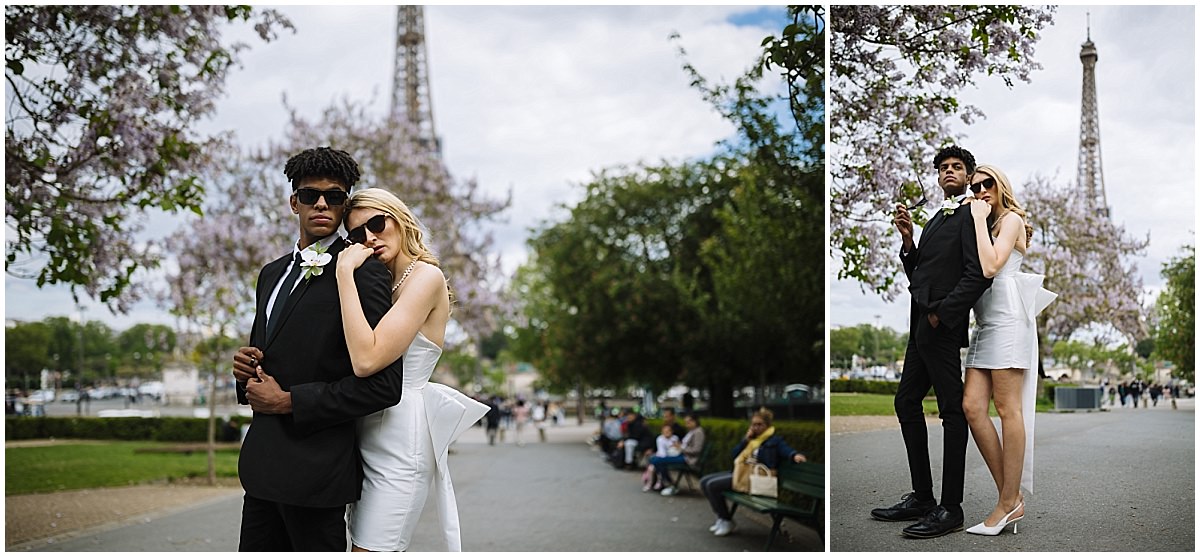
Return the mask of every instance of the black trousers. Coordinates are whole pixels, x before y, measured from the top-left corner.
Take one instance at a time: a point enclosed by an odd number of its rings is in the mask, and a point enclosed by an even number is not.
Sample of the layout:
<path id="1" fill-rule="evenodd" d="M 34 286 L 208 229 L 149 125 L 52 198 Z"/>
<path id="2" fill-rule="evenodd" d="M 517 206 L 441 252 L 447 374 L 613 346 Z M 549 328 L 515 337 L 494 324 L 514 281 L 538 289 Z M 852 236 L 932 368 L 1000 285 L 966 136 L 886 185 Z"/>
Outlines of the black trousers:
<path id="1" fill-rule="evenodd" d="M 732 489 L 732 480 L 733 476 L 732 472 L 716 472 L 702 477 L 700 481 L 701 490 L 707 498 L 714 513 L 718 518 L 729 520 L 732 518 L 729 508 L 723 496 L 723 492 Z"/>
<path id="2" fill-rule="evenodd" d="M 302 507 L 258 499 L 247 494 L 244 498 L 240 536 L 239 551 L 323 551 L 344 552 L 348 549 L 345 517 L 346 505 L 324 508 Z"/>
<path id="3" fill-rule="evenodd" d="M 928 442 L 928 433 L 923 411 L 922 401 L 932 385 L 936 395 L 939 413 L 944 431 L 941 504 L 945 506 L 960 506 L 963 499 L 966 452 L 968 429 L 962 405 L 963 389 L 960 348 L 963 332 L 959 329 L 950 329 L 941 323 L 936 329 L 930 325 L 926 314 L 917 311 L 914 303 L 910 316 L 911 322 L 909 341 L 906 349 L 903 372 L 894 403 L 906 448 L 913 489 L 920 497 L 932 496 L 933 485 Z"/>

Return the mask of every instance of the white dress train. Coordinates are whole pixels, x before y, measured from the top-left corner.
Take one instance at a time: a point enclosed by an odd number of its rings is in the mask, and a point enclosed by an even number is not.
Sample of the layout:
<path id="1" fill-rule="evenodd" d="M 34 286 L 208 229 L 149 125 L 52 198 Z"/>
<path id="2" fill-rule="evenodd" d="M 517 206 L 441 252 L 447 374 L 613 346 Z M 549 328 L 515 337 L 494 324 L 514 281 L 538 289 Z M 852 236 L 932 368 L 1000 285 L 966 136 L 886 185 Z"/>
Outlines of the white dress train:
<path id="1" fill-rule="evenodd" d="M 349 507 L 348 515 L 352 544 L 372 551 L 402 551 L 407 549 L 429 494 L 433 493 L 446 546 L 449 551 L 462 551 L 457 506 L 447 460 L 449 445 L 487 413 L 488 407 L 445 385 L 428 382 L 443 350 L 419 332 L 404 355 L 403 365 L 404 381 L 401 401 L 395 406 L 360 419 L 358 426 L 364 476 L 361 499 Z"/>
<path id="2" fill-rule="evenodd" d="M 1044 276 L 1020 271 L 1023 255 L 1014 249 L 1005 265 L 996 275 L 990 288 L 982 295 L 973 308 L 976 322 L 964 367 L 989 370 L 1017 368 L 1025 370 L 1022 387 L 1022 413 L 1026 436 L 1026 443 L 1021 486 L 1028 494 L 1033 492 L 1034 425 L 1039 356 L 1036 318 L 1058 295 L 1043 288 Z"/>

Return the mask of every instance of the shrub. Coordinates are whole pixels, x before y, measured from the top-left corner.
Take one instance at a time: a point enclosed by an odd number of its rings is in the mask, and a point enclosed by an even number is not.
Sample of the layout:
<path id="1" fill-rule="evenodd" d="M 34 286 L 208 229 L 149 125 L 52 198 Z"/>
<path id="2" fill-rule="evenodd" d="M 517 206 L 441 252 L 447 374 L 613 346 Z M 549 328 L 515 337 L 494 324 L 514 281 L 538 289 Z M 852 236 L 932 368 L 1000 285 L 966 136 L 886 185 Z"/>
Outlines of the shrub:
<path id="1" fill-rule="evenodd" d="M 704 429 L 706 442 L 710 447 L 710 457 L 703 470 L 704 474 L 721 471 L 731 471 L 733 467 L 733 450 L 744 437 L 749 426 L 749 421 L 706 417 L 701 419 L 701 425 Z M 782 436 L 789 446 L 805 454 L 810 462 L 824 462 L 825 430 L 823 421 L 788 421 L 774 420 L 775 435 Z M 646 419 L 647 425 L 651 431 L 658 431 L 662 424 L 661 420 Z"/>
<path id="2" fill-rule="evenodd" d="M 154 418 L 128 417 L 100 418 L 92 417 L 6 417 L 5 434 L 7 440 L 57 438 L 76 439 L 169 441 L 176 442 L 202 442 L 207 440 L 207 418 L 166 417 Z"/>

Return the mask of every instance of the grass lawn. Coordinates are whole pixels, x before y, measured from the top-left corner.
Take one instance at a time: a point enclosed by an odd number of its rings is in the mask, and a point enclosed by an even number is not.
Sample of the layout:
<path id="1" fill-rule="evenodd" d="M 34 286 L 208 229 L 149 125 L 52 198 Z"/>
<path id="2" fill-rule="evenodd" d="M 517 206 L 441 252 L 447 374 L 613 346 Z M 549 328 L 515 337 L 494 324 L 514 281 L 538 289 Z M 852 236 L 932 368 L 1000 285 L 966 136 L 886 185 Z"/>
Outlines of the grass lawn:
<path id="1" fill-rule="evenodd" d="M 115 441 L 96 444 L 67 444 L 39 447 L 5 448 L 5 495 L 11 495 L 77 489 L 133 485 L 186 478 L 207 477 L 207 456 L 204 450 L 189 455 L 181 453 L 135 453 L 135 449 L 178 445 L 173 443 L 136 442 Z M 218 477 L 237 477 L 237 449 L 224 449 L 216 452 L 216 469 Z"/>
<path id="2" fill-rule="evenodd" d="M 829 397 L 830 411 L 830 416 L 895 416 L 894 404 L 894 395 L 859 393 L 830 393 Z M 937 415 L 937 406 L 935 398 L 926 398 L 923 402 L 925 415 Z M 1035 411 L 1042 412 L 1051 411 L 1055 407 L 1047 399 L 1038 399 Z M 994 407 L 990 407 L 990 415 L 996 416 Z"/>

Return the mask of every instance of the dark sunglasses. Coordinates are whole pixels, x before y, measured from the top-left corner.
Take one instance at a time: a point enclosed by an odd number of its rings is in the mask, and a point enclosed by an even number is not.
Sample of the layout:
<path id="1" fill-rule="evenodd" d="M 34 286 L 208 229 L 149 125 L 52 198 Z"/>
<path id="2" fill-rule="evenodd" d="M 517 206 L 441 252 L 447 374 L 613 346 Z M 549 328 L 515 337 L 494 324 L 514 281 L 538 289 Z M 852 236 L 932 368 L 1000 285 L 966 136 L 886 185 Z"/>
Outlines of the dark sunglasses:
<path id="1" fill-rule="evenodd" d="M 384 230 L 386 223 L 386 215 L 382 214 L 378 214 L 370 218 L 363 224 L 350 230 L 346 238 L 352 243 L 364 244 L 366 240 L 366 231 L 369 230 L 374 234 L 379 234 Z"/>
<path id="2" fill-rule="evenodd" d="M 345 204 L 348 198 L 348 193 L 344 191 L 336 189 L 332 190 L 320 190 L 309 188 L 300 188 L 294 192 L 299 202 L 305 205 L 312 205 L 316 204 L 319 198 L 324 196 L 326 203 L 330 206 L 341 206 Z"/>
<path id="3" fill-rule="evenodd" d="M 982 189 L 986 189 L 990 190 L 994 188 L 996 183 L 994 178 L 988 178 L 980 182 L 972 183 L 970 186 L 970 190 L 974 193 L 979 193 Z"/>

